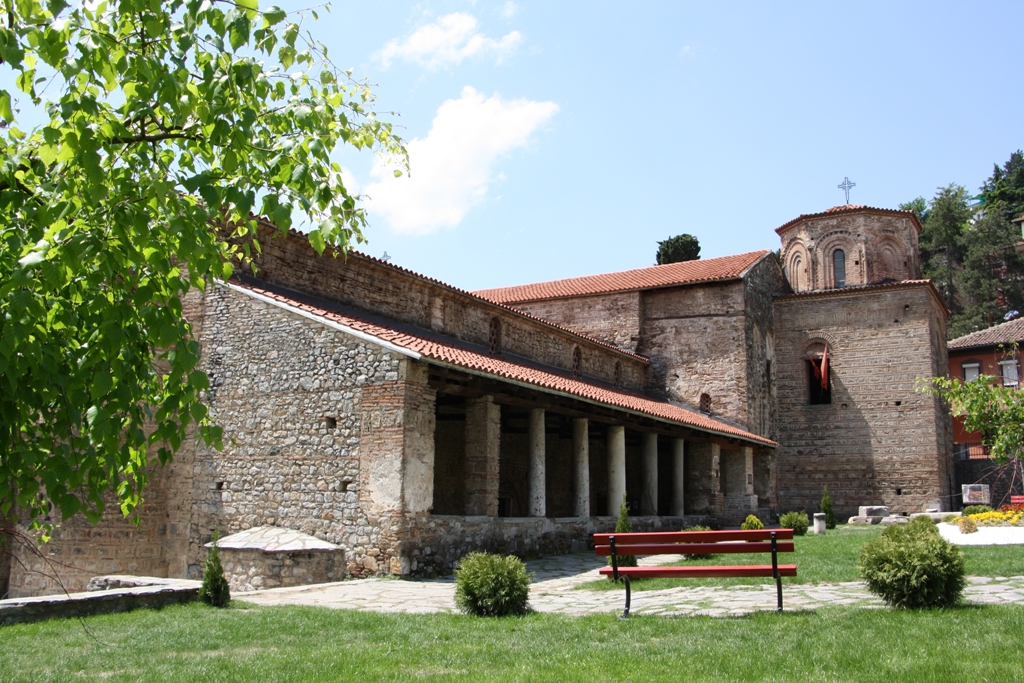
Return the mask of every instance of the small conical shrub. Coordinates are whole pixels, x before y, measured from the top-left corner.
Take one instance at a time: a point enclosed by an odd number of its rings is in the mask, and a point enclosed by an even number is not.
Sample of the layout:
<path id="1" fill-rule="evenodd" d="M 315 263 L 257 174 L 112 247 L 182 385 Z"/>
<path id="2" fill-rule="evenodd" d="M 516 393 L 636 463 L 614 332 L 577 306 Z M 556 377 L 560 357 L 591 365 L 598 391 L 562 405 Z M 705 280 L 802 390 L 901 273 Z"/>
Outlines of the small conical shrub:
<path id="1" fill-rule="evenodd" d="M 823 486 L 823 493 L 820 505 L 822 511 L 826 516 L 826 529 L 836 529 L 836 523 L 835 516 L 827 486 Z"/>
<path id="2" fill-rule="evenodd" d="M 213 535 L 212 546 L 205 562 L 203 572 L 203 582 L 198 595 L 202 602 L 215 607 L 226 607 L 230 601 L 230 595 L 229 586 L 224 574 L 223 568 L 219 558 L 217 543 L 219 539 L 219 530 L 215 530 Z"/>
<path id="3" fill-rule="evenodd" d="M 762 530 L 764 526 L 760 519 L 756 515 L 750 514 L 741 525 L 741 530 Z"/>
<path id="4" fill-rule="evenodd" d="M 629 519 L 629 508 L 626 496 L 624 493 L 619 509 L 619 513 L 615 529 L 615 533 L 628 533 L 632 531 Z M 637 561 L 635 556 L 631 555 L 616 555 L 617 563 L 619 567 L 633 567 L 637 566 Z M 611 557 L 608 562 L 611 566 Z"/>

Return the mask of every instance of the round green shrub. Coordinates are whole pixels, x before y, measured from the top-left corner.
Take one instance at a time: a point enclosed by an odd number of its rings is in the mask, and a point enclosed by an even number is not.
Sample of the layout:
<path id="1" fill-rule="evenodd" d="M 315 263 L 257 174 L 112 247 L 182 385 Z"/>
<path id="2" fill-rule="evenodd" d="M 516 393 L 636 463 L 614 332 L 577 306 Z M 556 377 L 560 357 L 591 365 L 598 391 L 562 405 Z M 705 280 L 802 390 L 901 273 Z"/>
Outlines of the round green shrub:
<path id="1" fill-rule="evenodd" d="M 795 536 L 801 536 L 806 535 L 810 525 L 809 517 L 805 511 L 793 511 L 783 514 L 780 518 L 780 527 L 792 529 Z"/>
<path id="2" fill-rule="evenodd" d="M 523 562 L 516 557 L 480 552 L 474 552 L 463 557 L 455 574 L 456 585 L 455 600 L 457 607 L 464 612 L 479 616 L 503 616 L 524 614 L 529 610 L 528 599 L 531 579 Z"/>
<path id="3" fill-rule="evenodd" d="M 950 606 L 959 602 L 966 583 L 963 556 L 960 550 L 944 539 L 935 530 L 929 533 L 922 524 L 912 529 L 910 524 L 890 527 L 875 541 L 865 546 L 862 550 L 858 567 L 870 590 L 881 597 L 888 606 L 911 609 Z"/>
<path id="4" fill-rule="evenodd" d="M 743 530 L 762 530 L 764 526 L 760 519 L 756 516 L 750 513 L 740 527 Z"/>
<path id="5" fill-rule="evenodd" d="M 683 553 L 682 557 L 687 560 L 698 560 L 706 558 L 712 558 L 717 555 L 711 554 L 687 554 Z M 712 531 L 711 527 L 700 525 L 693 525 L 682 530 L 685 531 Z"/>
<path id="6" fill-rule="evenodd" d="M 970 517 L 961 517 L 958 522 L 959 531 L 963 534 L 974 533 L 978 531 L 978 526 L 976 520 Z"/>
<path id="7" fill-rule="evenodd" d="M 973 514 L 979 514 L 987 512 L 992 512 L 993 508 L 987 505 L 972 505 L 964 507 L 963 514 L 965 516 Z"/>

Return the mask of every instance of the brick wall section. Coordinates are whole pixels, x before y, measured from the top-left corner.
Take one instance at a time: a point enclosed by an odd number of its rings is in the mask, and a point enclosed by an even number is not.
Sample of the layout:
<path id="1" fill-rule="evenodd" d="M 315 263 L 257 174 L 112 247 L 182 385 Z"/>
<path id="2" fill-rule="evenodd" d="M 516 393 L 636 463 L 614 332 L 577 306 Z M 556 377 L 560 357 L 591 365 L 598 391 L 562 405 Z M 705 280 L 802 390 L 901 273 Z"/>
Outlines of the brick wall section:
<path id="1" fill-rule="evenodd" d="M 518 303 L 514 307 L 543 319 L 558 323 L 574 330 L 635 352 L 639 338 L 641 312 L 640 307 L 640 292 L 635 291 L 574 298 Z"/>
<path id="2" fill-rule="evenodd" d="M 838 516 L 855 515 L 859 505 L 887 505 L 895 512 L 918 512 L 939 503 L 949 506 L 950 429 L 948 416 L 934 396 L 915 391 L 916 380 L 945 373 L 945 320 L 929 284 L 846 293 L 839 291 L 819 296 L 794 296 L 777 298 L 775 304 L 780 448 L 777 453 L 779 512 L 794 509 L 817 510 L 823 486 L 827 484 Z M 804 354 L 808 344 L 825 341 L 829 346 L 833 398 L 831 405 L 808 405 L 808 380 Z"/>
<path id="3" fill-rule="evenodd" d="M 724 283 L 649 291 L 643 294 L 643 324 L 638 352 L 652 359 L 649 375 L 649 390 L 693 406 L 699 406 L 701 394 L 707 393 L 712 398 L 712 414 L 746 425 L 748 420 L 746 362 L 746 334 L 744 314 L 745 289 L 742 280 Z"/>
<path id="4" fill-rule="evenodd" d="M 582 371 L 584 376 L 613 383 L 618 363 L 623 386 L 642 389 L 646 364 L 641 360 L 620 354 L 605 346 L 575 336 L 467 294 L 356 254 L 335 258 L 317 255 L 305 238 L 291 234 L 284 238 L 271 236 L 271 231 L 265 228 L 260 231 L 262 256 L 256 260 L 257 277 L 266 281 L 448 335 L 457 339 L 488 346 L 491 319 L 496 316 L 502 323 L 502 351 L 560 369 L 572 370 L 573 348 L 580 346 L 582 353 Z"/>

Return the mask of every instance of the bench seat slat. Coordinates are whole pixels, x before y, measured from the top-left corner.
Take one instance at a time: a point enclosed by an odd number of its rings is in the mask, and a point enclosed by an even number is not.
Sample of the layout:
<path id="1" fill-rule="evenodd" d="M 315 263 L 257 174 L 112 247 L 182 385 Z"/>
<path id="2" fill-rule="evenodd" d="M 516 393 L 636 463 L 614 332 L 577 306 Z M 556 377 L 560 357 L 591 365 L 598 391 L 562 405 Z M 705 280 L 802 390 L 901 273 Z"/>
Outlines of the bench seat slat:
<path id="1" fill-rule="evenodd" d="M 633 544 L 620 542 L 617 538 L 616 549 L 616 555 L 696 554 L 714 554 L 771 552 L 771 542 L 689 543 L 685 544 L 679 543 L 654 544 L 648 543 Z M 794 542 L 777 542 L 777 552 L 795 552 Z M 608 556 L 611 554 L 609 545 L 596 545 L 595 550 L 596 556 Z"/>
<path id="2" fill-rule="evenodd" d="M 608 545 L 610 536 L 616 536 L 617 544 L 622 537 L 627 537 L 630 543 L 677 543 L 686 542 L 709 543 L 725 541 L 770 541 L 770 533 L 775 532 L 777 540 L 793 540 L 793 529 L 765 529 L 746 531 L 737 530 L 717 531 L 672 532 L 653 532 L 605 533 L 598 533 L 593 535 L 595 545 Z"/>
<path id="3" fill-rule="evenodd" d="M 644 567 L 621 567 L 617 570 L 621 576 L 628 576 L 632 578 L 713 578 L 736 577 L 772 577 L 772 565 L 741 565 L 739 566 L 682 566 Z M 778 569 L 781 576 L 797 576 L 797 565 L 779 565 Z M 607 567 L 600 570 L 600 574 L 606 576 L 612 575 L 613 571 L 611 567 Z"/>

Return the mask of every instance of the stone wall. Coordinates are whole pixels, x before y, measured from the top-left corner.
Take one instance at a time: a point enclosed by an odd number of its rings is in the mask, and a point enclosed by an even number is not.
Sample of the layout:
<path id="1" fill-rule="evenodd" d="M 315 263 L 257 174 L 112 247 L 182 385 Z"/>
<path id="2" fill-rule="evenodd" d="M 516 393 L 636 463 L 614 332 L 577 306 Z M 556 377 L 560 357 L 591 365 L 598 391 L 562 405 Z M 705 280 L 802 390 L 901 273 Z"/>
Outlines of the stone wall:
<path id="1" fill-rule="evenodd" d="M 780 448 L 777 453 L 778 500 L 780 512 L 796 509 L 817 510 L 824 484 L 828 486 L 838 517 L 855 515 L 859 505 L 887 505 L 895 512 L 917 512 L 936 505 L 949 507 L 951 443 L 948 415 L 935 397 L 915 390 L 917 380 L 945 373 L 944 315 L 931 285 L 904 285 L 857 291 L 785 296 L 775 299 L 777 386 Z M 826 405 L 809 405 L 806 349 L 814 343 L 828 343 L 833 402 Z"/>
<path id="2" fill-rule="evenodd" d="M 212 419 L 224 427 L 224 451 L 201 447 L 196 451 L 186 500 L 190 501 L 186 575 L 197 578 L 214 527 L 224 536 L 264 524 L 294 529 L 345 547 L 351 574 L 380 571 L 379 559 L 395 541 L 391 511 L 403 503 L 401 472 L 404 460 L 404 402 L 410 362 L 402 356 L 221 286 L 212 286 L 205 296 L 206 317 L 199 339 L 211 385 L 208 401 Z"/>
<path id="3" fill-rule="evenodd" d="M 710 395 L 712 415 L 746 425 L 748 421 L 746 359 L 745 287 L 741 280 L 731 282 L 647 291 L 643 293 L 643 321 L 638 352 L 650 357 L 649 390 L 665 395 L 670 399 L 698 407 L 702 393 Z"/>
<path id="4" fill-rule="evenodd" d="M 225 574 L 232 592 L 239 592 L 340 581 L 345 577 L 345 563 L 344 550 L 316 550 L 289 552 L 269 552 L 253 549 L 234 549 L 224 548 L 219 550 Z"/>
<path id="5" fill-rule="evenodd" d="M 633 291 L 564 299 L 518 303 L 514 307 L 538 317 L 570 328 L 574 330 L 632 351 L 636 351 L 639 338 L 641 312 L 639 291 Z"/>
<path id="6" fill-rule="evenodd" d="M 785 282 L 778 261 L 772 254 L 755 263 L 748 272 L 745 279 L 744 302 L 746 343 L 747 407 L 748 418 L 745 426 L 751 432 L 773 439 L 777 439 L 776 412 L 777 414 L 775 379 L 775 323 L 773 295 L 785 292 Z"/>
<path id="7" fill-rule="evenodd" d="M 425 277 L 355 254 L 335 258 L 317 255 L 304 237 L 292 234 L 284 238 L 271 236 L 272 232 L 265 228 L 261 230 L 262 255 L 255 261 L 258 277 L 268 282 L 307 293 L 487 347 L 490 339 L 492 317 L 501 321 L 501 352 L 565 370 L 572 370 L 574 349 L 581 349 L 581 368 L 583 376 L 613 383 L 617 373 L 623 386 L 638 389 L 643 386 L 646 363 L 642 360 L 562 330 Z"/>

